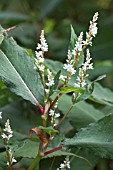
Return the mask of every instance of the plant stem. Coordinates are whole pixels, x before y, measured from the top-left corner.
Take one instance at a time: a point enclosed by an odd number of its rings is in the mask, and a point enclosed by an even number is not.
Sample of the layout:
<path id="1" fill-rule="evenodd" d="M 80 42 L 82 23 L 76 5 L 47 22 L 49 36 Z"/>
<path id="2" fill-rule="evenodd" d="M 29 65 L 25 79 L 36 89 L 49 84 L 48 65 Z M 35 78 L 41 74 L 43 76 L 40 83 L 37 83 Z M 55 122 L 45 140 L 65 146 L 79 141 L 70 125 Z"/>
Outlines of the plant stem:
<path id="1" fill-rule="evenodd" d="M 55 128 L 57 130 L 58 130 L 64 120 L 70 112 L 71 110 L 74 106 L 76 102 L 78 96 L 78 92 L 76 95 L 73 103 L 66 113 L 64 115 L 58 124 Z"/>
<path id="2" fill-rule="evenodd" d="M 55 128 L 57 130 L 58 130 L 60 126 L 69 113 L 73 107 L 74 105 L 73 103 L 67 112 L 66 112 L 58 124 Z"/>
<path id="3" fill-rule="evenodd" d="M 34 170 L 40 161 L 40 160 L 42 156 L 38 154 L 34 160 L 33 161 L 31 165 L 28 169 L 29 170 Z"/>

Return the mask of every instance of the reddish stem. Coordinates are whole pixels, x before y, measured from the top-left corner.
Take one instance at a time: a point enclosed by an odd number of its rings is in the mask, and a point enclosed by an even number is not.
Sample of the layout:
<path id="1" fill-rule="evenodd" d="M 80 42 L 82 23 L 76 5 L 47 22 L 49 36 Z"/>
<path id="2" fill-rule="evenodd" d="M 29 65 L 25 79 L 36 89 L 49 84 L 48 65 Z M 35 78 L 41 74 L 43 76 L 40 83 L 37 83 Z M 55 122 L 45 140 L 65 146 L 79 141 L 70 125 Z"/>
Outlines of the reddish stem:
<path id="1" fill-rule="evenodd" d="M 53 149 L 46 152 L 44 152 L 44 156 L 45 156 L 58 150 L 60 150 L 64 147 L 63 146 L 59 146 L 59 147 Z"/>

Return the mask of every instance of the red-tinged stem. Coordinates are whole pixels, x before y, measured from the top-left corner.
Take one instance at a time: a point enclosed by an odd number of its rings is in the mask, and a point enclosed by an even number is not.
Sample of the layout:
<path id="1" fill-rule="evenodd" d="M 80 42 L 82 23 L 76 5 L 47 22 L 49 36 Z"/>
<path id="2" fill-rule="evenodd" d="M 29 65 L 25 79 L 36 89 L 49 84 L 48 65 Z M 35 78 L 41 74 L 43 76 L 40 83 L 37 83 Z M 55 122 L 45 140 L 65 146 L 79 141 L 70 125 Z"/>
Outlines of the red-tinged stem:
<path id="1" fill-rule="evenodd" d="M 43 114 L 44 116 L 44 109 L 43 108 L 35 97 L 32 95 L 33 98 L 35 102 L 38 106 L 42 116 Z"/>
<path id="2" fill-rule="evenodd" d="M 42 106 L 40 105 L 38 106 L 40 110 L 42 117 L 44 114 L 44 110 Z"/>
<path id="3" fill-rule="evenodd" d="M 44 156 L 45 156 L 58 150 L 60 150 L 64 147 L 63 146 L 59 146 L 59 147 L 53 149 L 46 152 L 44 152 Z"/>

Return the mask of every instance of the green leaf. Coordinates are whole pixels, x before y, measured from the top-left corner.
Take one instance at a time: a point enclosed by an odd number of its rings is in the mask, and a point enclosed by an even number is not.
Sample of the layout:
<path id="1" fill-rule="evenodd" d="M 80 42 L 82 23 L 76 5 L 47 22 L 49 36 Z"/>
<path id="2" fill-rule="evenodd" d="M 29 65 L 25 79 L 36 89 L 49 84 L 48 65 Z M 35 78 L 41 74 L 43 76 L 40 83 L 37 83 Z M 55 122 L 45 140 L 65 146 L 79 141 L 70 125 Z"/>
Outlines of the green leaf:
<path id="1" fill-rule="evenodd" d="M 81 88 L 77 88 L 73 87 L 69 86 L 71 87 L 66 87 L 60 88 L 60 93 L 68 93 L 73 92 L 84 93 L 84 90 Z"/>
<path id="2" fill-rule="evenodd" d="M 77 158 L 76 156 L 73 160 L 72 158 L 71 165 L 71 170 L 75 170 L 75 164 L 76 166 L 76 170 L 92 170 L 93 168 L 98 162 L 100 158 L 99 157 L 94 155 L 94 154 L 91 153 L 93 152 L 88 152 L 87 149 L 75 149 L 75 152 L 72 153 L 77 153 L 77 155 L 82 157 L 88 160 L 92 166 L 89 165 L 88 162 L 83 159 Z"/>
<path id="3" fill-rule="evenodd" d="M 83 64 L 84 60 L 84 53 L 82 53 L 79 58 L 76 64 L 76 68 L 78 68 Z"/>
<path id="4" fill-rule="evenodd" d="M 64 143 L 65 146 L 71 145 L 72 146 L 79 147 L 83 148 L 88 149 L 94 153 L 94 154 L 99 156 L 103 158 L 113 158 L 113 114 L 110 114 L 101 119 L 95 123 L 91 124 L 86 128 L 83 129 L 72 138 L 70 139 L 66 139 Z"/>
<path id="5" fill-rule="evenodd" d="M 34 68 L 34 64 L 32 60 L 26 51 L 16 44 L 16 42 L 12 39 L 14 38 L 10 38 L 6 35 L 4 40 L 1 46 L 0 55 L 0 76 L 1 78 L 11 91 L 15 92 L 18 95 L 22 97 L 27 100 L 31 101 L 34 105 L 38 104 L 37 100 L 40 102 L 42 102 L 43 98 L 43 93 L 42 86 L 39 75 Z"/>
<path id="6" fill-rule="evenodd" d="M 61 70 L 59 70 L 55 76 L 54 79 L 54 84 L 50 89 L 49 97 L 50 96 L 53 94 L 54 90 L 56 90 L 57 87 L 59 82 L 59 78 L 61 73 Z"/>
<path id="7" fill-rule="evenodd" d="M 55 135 L 53 134 L 57 133 L 59 132 L 52 127 L 53 126 L 47 127 L 39 126 L 38 128 L 44 131 L 50 135 Z"/>
<path id="8" fill-rule="evenodd" d="M 100 84 L 95 82 L 94 85 L 94 90 L 90 98 L 90 100 L 91 100 L 98 103 L 106 105 L 113 106 L 113 93 L 110 89 L 102 87 Z"/>
<path id="9" fill-rule="evenodd" d="M 3 33 L 0 32 L 0 45 L 4 39 L 4 37 Z"/>
<path id="10" fill-rule="evenodd" d="M 105 73 L 104 75 L 102 75 L 98 77 L 96 77 L 98 78 L 93 81 L 96 81 L 94 82 L 99 81 L 106 77 Z"/>
<path id="11" fill-rule="evenodd" d="M 23 141 L 25 142 L 20 142 L 20 146 L 17 147 L 14 154 L 15 159 L 16 157 L 19 158 L 17 157 L 28 158 L 35 158 L 37 156 L 38 152 L 39 143 L 28 140 Z M 47 156 L 42 157 L 44 158 L 46 158 L 51 157 L 49 158 L 56 156 L 54 157 L 60 156 L 64 156 L 68 155 L 73 156 L 71 155 L 76 156 L 75 154 L 68 152 L 67 152 L 64 150 L 58 150 L 60 151 L 56 151 L 47 155 Z M 53 148 L 48 148 L 48 149 L 47 151 L 52 149 Z"/>
<path id="12" fill-rule="evenodd" d="M 90 83 L 86 85 L 84 92 L 84 94 L 82 94 L 77 98 L 77 102 L 81 102 L 80 101 L 88 99 L 91 95 L 94 89 L 94 83 Z"/>
<path id="13" fill-rule="evenodd" d="M 71 24 L 71 36 L 70 40 L 69 49 L 71 51 L 74 49 L 76 41 L 77 41 L 77 35 L 76 35 L 74 30 Z"/>
<path id="14" fill-rule="evenodd" d="M 78 129 L 84 127 L 85 127 L 92 122 L 94 122 L 98 120 L 104 116 L 104 114 L 100 111 L 96 109 L 90 104 L 87 103 L 83 101 L 81 102 L 75 104 L 75 105 L 68 115 L 69 116 L 67 116 L 73 126 Z M 62 111 L 62 114 L 65 114 L 72 104 L 71 97 L 68 95 L 64 94 L 59 100 L 58 105 L 59 110 Z"/>

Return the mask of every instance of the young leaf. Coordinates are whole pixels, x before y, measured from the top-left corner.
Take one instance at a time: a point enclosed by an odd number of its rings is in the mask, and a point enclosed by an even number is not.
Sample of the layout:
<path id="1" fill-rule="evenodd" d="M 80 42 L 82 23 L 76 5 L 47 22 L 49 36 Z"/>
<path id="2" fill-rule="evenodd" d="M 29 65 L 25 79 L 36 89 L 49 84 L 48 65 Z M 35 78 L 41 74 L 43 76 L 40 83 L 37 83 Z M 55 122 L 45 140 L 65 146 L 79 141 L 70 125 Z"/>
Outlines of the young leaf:
<path id="1" fill-rule="evenodd" d="M 55 76 L 54 79 L 54 84 L 50 89 L 49 97 L 50 96 L 53 94 L 54 90 L 56 90 L 56 89 L 58 85 L 60 75 L 61 71 L 60 69 Z"/>
<path id="2" fill-rule="evenodd" d="M 90 83 L 86 85 L 85 89 L 84 94 L 82 94 L 77 98 L 77 102 L 81 102 L 80 101 L 88 99 L 91 95 L 93 91 L 94 87 L 94 83 Z"/>
<path id="3" fill-rule="evenodd" d="M 84 148 L 89 150 L 93 152 L 94 154 L 99 156 L 103 158 L 113 158 L 113 124 L 113 114 L 109 114 L 95 123 L 91 124 L 86 128 L 83 129 L 72 138 L 70 139 L 66 139 L 64 143 L 65 146 L 72 146 Z"/>
<path id="4" fill-rule="evenodd" d="M 69 87 L 64 87 L 60 89 L 60 93 L 66 93 L 75 92 L 82 93 L 83 95 L 84 91 L 82 88 L 76 88 L 71 86 Z"/>
<path id="5" fill-rule="evenodd" d="M 52 127 L 53 126 L 47 127 L 39 126 L 38 128 L 44 131 L 50 135 L 50 136 L 56 134 L 54 133 L 58 133 L 59 132 Z"/>
<path id="6" fill-rule="evenodd" d="M 77 35 L 76 35 L 74 30 L 71 24 L 71 36 L 70 40 L 69 49 L 71 51 L 74 49 L 76 41 L 77 41 Z"/>
<path id="7" fill-rule="evenodd" d="M 95 82 L 98 81 L 99 81 L 106 77 L 105 73 L 104 75 L 102 75 L 96 78 L 98 79 L 94 80 Z"/>
<path id="8" fill-rule="evenodd" d="M 1 45 L 0 58 L 0 76 L 1 78 L 10 89 L 10 90 L 14 92 L 18 95 L 23 97 L 25 99 L 31 101 L 34 105 L 38 104 L 38 101 L 41 102 L 43 101 L 43 91 L 42 86 L 39 75 L 34 68 L 34 64 L 32 61 L 32 60 L 26 51 L 16 44 L 16 42 L 12 39 L 14 38 L 9 38 L 7 34 L 5 34 L 5 37 L 3 42 Z M 2 29 L 1 27 L 0 29 Z"/>

